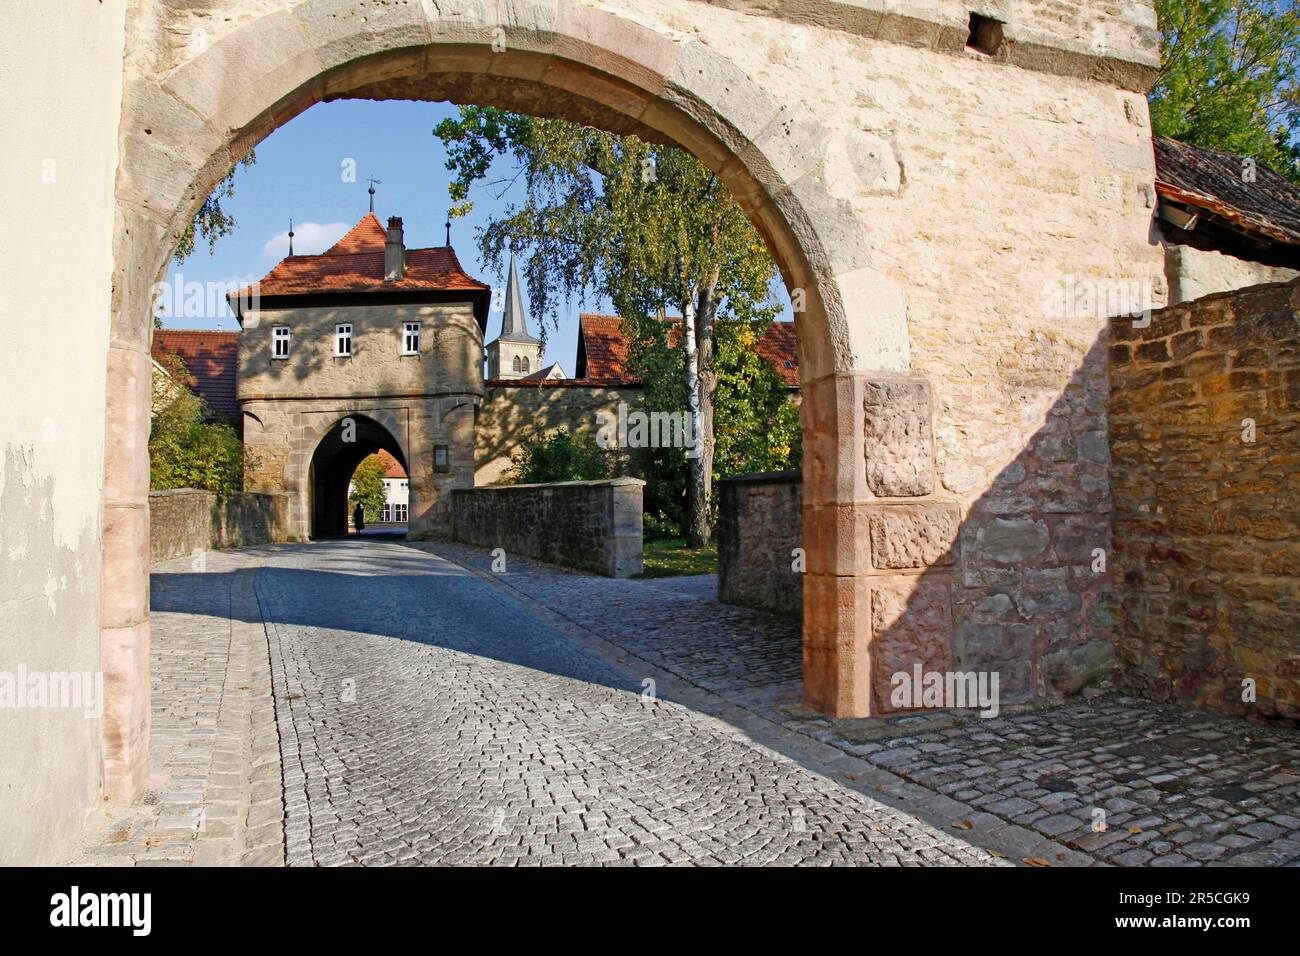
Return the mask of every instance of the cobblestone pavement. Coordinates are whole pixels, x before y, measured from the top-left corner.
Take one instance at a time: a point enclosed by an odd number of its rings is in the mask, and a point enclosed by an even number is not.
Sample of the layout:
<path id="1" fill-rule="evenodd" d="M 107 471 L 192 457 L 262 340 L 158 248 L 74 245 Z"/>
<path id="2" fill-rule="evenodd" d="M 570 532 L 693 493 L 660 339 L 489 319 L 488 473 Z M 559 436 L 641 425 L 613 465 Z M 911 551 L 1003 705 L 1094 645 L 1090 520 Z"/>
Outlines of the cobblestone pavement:
<path id="1" fill-rule="evenodd" d="M 253 591 L 253 568 L 264 559 L 264 552 L 254 551 L 215 553 L 154 566 L 151 587 L 152 729 L 150 743 L 151 772 L 143 798 L 129 807 L 107 805 L 88 821 L 83 850 L 67 862 L 85 865 L 281 865 L 283 861 L 283 810 L 280 764 L 265 631 L 260 623 Z"/>
<path id="2" fill-rule="evenodd" d="M 647 667 L 657 668 L 777 727 L 862 759 L 871 769 L 850 771 L 858 781 L 900 797 L 905 805 L 941 826 L 945 817 L 963 828 L 971 841 L 1048 862 L 1086 859 L 1123 865 L 1300 865 L 1300 733 L 1111 694 L 1062 707 L 1011 714 L 988 720 L 941 712 L 880 720 L 830 720 L 808 712 L 800 703 L 798 622 L 717 603 L 713 576 L 621 582 L 581 574 L 514 558 L 495 580 L 561 616 L 571 628 L 609 640 Z M 432 549 L 486 575 L 491 559 L 475 548 L 440 543 Z M 880 769 L 936 795 L 934 802 L 880 782 Z M 1051 842 L 1033 846 L 1033 835 Z"/>
<path id="3" fill-rule="evenodd" d="M 651 696 L 636 676 L 586 649 L 541 620 L 535 607 L 454 563 L 398 544 L 349 541 L 290 548 L 268 559 L 255 581 L 270 640 L 277 711 L 284 758 L 287 851 L 289 864 L 590 864 L 748 863 L 973 864 L 1001 862 L 952 831 L 937 829 L 755 742 L 724 721 Z"/>
<path id="4" fill-rule="evenodd" d="M 879 720 L 831 721 L 800 706 L 798 623 L 717 603 L 711 576 L 618 582 L 512 558 L 505 574 L 490 574 L 490 556 L 474 548 L 365 540 L 226 552 L 156 567 L 153 582 L 153 773 L 143 802 L 97 813 L 77 862 L 115 864 L 578 863 L 1041 864 L 1300 864 L 1300 734 L 1111 695 L 1063 707 L 982 720 L 938 712 Z"/>

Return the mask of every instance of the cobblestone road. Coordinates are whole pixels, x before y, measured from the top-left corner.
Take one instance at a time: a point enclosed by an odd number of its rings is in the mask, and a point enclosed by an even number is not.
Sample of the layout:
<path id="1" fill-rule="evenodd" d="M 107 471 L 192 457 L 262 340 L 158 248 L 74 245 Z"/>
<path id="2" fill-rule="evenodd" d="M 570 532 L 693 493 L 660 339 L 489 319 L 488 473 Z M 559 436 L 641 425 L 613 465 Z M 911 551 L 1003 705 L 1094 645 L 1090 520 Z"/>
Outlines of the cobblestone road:
<path id="1" fill-rule="evenodd" d="M 617 582 L 514 558 L 498 581 L 559 615 L 574 629 L 604 636 L 645 664 L 656 666 L 794 734 L 861 758 L 869 767 L 850 770 L 857 782 L 897 796 L 930 820 L 971 824 L 966 836 L 985 846 L 1001 846 L 1009 855 L 1054 863 L 1087 859 L 1127 866 L 1300 865 L 1300 733 L 1112 694 L 1065 706 L 984 720 L 940 712 L 883 719 L 828 720 L 800 705 L 798 622 L 716 602 L 714 577 Z M 477 549 L 441 543 L 436 550 L 485 573 L 491 560 Z M 895 789 L 872 773 L 881 769 L 935 794 L 932 799 Z M 1033 835 L 1052 842 L 1033 846 Z"/>
<path id="2" fill-rule="evenodd" d="M 636 676 L 595 655 L 542 621 L 531 606 L 456 564 L 396 543 L 337 542 L 288 549 L 270 558 L 255 580 L 267 624 L 285 769 L 286 835 L 289 864 L 503 863 L 526 864 L 812 863 L 953 864 L 997 863 L 990 854 L 754 743 L 732 725 L 677 704 L 649 698 Z"/>
<path id="3" fill-rule="evenodd" d="M 356 540 L 217 553 L 154 568 L 152 775 L 143 801 L 95 814 L 77 862 L 136 865 L 419 863 L 581 864 L 762 863 L 1141 865 L 1300 864 L 1300 734 L 1112 695 L 1061 707 L 982 720 L 940 712 L 870 720 L 827 720 L 800 706 L 798 623 L 716 602 L 712 577 L 617 582 L 510 557 L 505 574 L 492 573 L 488 554 L 462 545 Z"/>

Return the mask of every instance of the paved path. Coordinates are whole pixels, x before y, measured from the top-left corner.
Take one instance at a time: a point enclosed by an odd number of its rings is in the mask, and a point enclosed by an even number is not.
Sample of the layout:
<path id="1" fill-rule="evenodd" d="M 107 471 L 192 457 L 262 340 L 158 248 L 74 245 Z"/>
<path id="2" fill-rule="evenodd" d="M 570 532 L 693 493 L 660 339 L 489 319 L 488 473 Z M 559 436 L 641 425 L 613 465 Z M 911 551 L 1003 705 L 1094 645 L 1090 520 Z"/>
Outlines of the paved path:
<path id="1" fill-rule="evenodd" d="M 152 580 L 151 613 L 152 724 L 150 744 L 150 776 L 142 799 L 130 807 L 105 806 L 88 820 L 84 849 L 69 862 L 93 865 L 282 865 L 284 859 L 283 812 L 280 759 L 265 634 L 253 590 L 254 569 L 264 560 L 265 552 L 253 551 L 210 553 L 157 566 Z"/>
<path id="2" fill-rule="evenodd" d="M 827 721 L 800 706 L 798 623 L 715 602 L 711 577 L 617 582 L 511 558 L 504 574 L 491 573 L 491 557 L 474 548 L 365 539 L 228 552 L 156 567 L 153 579 L 154 770 L 144 801 L 95 815 L 79 862 L 153 865 L 451 863 L 554 864 L 780 863 L 979 864 L 1300 864 L 1300 734 L 1111 695 L 1065 707 L 980 720 L 940 712 L 862 721 Z"/>
<path id="3" fill-rule="evenodd" d="M 637 666 L 659 670 L 727 702 L 737 723 L 747 714 L 768 721 L 767 739 L 783 731 L 863 759 L 850 773 L 870 793 L 887 794 L 929 820 L 970 823 L 967 838 L 1015 858 L 1075 863 L 1082 858 L 1128 866 L 1300 865 L 1300 733 L 1112 694 L 1060 707 L 1011 713 L 990 721 L 940 711 L 885 719 L 829 720 L 801 707 L 799 622 L 716 602 L 713 577 L 616 582 L 513 558 L 496 581 L 557 614 L 576 632 L 599 634 L 618 645 Z M 461 545 L 438 544 L 437 551 L 485 573 L 491 562 L 482 552 Z M 880 769 L 894 775 L 895 785 L 879 776 Z M 822 752 L 812 758 L 834 763 Z"/>
<path id="4" fill-rule="evenodd" d="M 269 635 L 285 772 L 289 864 L 499 863 L 522 864 L 814 863 L 951 864 L 997 862 L 987 852 L 799 765 L 716 718 L 652 697 L 637 676 L 605 660 L 549 626 L 530 604 L 453 562 L 394 543 L 338 542 L 296 548 L 272 557 L 257 575 L 257 590 Z"/>

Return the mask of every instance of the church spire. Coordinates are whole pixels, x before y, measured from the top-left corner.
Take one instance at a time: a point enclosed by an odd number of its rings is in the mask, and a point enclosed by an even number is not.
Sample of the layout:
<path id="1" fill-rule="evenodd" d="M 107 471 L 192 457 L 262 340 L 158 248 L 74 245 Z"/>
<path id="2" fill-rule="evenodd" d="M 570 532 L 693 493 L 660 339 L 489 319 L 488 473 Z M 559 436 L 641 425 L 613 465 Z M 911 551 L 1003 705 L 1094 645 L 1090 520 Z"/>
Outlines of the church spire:
<path id="1" fill-rule="evenodd" d="M 529 342 L 538 342 L 536 338 L 529 333 L 527 326 L 527 317 L 523 306 L 519 280 L 513 248 L 510 255 L 509 272 L 505 299 L 501 338 L 514 341 Z"/>

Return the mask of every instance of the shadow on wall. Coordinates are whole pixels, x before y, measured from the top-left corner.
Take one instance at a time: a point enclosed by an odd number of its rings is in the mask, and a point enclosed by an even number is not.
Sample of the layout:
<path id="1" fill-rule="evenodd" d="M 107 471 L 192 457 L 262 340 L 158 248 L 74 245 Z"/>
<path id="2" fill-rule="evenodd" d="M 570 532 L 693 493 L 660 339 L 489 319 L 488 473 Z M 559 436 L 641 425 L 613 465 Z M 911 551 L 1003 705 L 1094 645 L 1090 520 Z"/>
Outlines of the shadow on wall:
<path id="1" fill-rule="evenodd" d="M 954 509 L 949 522 L 922 519 L 905 504 L 883 506 L 871 517 L 871 678 L 875 705 L 881 712 L 900 709 L 891 702 L 891 678 L 897 673 L 971 671 L 997 675 L 1001 704 L 1060 698 L 1113 678 L 1115 605 L 1109 570 L 1110 502 L 1106 429 L 1108 333 L 1102 332 L 1048 406 L 1038 428 L 1020 454 L 999 471 L 960 522 Z M 1073 350 L 1052 337 L 1032 336 L 1003 361 L 1007 419 L 1033 414 Z"/>
<path id="2" fill-rule="evenodd" d="M 935 485 L 936 494 L 911 498 L 880 499 L 867 506 L 869 529 L 852 537 L 866 572 L 856 582 L 868 590 L 871 643 L 857 663 L 870 670 L 873 713 L 910 709 L 890 699 L 895 674 L 970 672 L 996 673 L 1001 703 L 1062 698 L 1113 678 L 1115 601 L 1111 586 L 1107 422 L 1107 332 L 1089 347 L 1037 332 L 1004 356 L 998 383 L 981 383 L 981 390 L 1000 390 L 986 419 L 957 399 L 933 414 L 940 427 L 978 428 L 991 444 L 972 447 L 973 462 L 960 462 L 961 479 L 968 487 L 988 486 L 968 507 L 964 520 L 950 490 Z M 818 547 L 801 528 L 802 496 L 798 488 L 782 489 L 778 476 L 766 475 L 724 483 L 724 500 L 748 499 L 731 537 L 746 535 L 750 515 L 760 515 L 758 540 L 738 544 L 720 531 L 721 554 L 750 566 L 736 574 L 725 568 L 720 578 L 727 601 L 798 614 L 804 605 L 801 575 L 792 567 L 791 546 Z M 991 478 L 977 468 L 981 456 L 993 459 L 1006 451 L 999 438 L 1037 426 L 1027 445 Z M 957 485 L 958 463 L 940 461 L 936 472 Z M 788 592 L 790 607 L 773 607 L 772 602 Z M 1057 385 L 1070 369 L 1064 389 Z"/>

